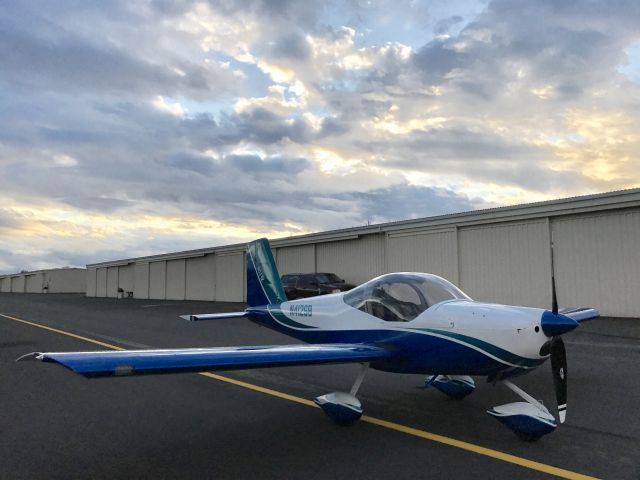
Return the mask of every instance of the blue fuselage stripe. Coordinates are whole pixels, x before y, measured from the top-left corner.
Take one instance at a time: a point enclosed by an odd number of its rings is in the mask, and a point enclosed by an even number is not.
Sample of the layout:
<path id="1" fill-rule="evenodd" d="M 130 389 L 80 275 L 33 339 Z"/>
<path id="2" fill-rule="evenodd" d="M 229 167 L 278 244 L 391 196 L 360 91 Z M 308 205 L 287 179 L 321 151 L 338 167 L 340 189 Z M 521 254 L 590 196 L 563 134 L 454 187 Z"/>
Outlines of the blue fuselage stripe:
<path id="1" fill-rule="evenodd" d="M 521 357 L 491 344 L 473 338 L 432 329 L 417 329 L 413 331 L 408 329 L 334 330 L 324 330 L 295 322 L 284 315 L 279 309 L 273 306 L 267 309 L 262 307 L 249 310 L 249 318 L 255 322 L 311 344 L 320 343 L 354 343 L 371 344 L 402 353 L 402 355 L 390 360 L 375 361 L 371 364 L 372 368 L 388 371 L 410 373 L 426 373 L 480 375 L 492 375 L 508 369 L 511 376 L 531 370 L 542 363 L 547 359 L 533 359 Z"/>

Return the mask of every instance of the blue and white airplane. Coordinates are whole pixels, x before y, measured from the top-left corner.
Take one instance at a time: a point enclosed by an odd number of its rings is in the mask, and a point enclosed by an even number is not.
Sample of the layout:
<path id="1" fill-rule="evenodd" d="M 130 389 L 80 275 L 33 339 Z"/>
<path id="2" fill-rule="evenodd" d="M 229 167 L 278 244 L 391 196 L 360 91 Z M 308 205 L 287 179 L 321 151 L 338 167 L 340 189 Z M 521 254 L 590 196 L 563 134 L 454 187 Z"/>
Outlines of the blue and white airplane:
<path id="1" fill-rule="evenodd" d="M 182 318 L 194 321 L 236 318 L 245 318 L 303 341 L 308 344 L 214 348 L 35 353 L 22 357 L 57 363 L 87 377 L 225 370 L 332 363 L 361 363 L 362 367 L 350 392 L 335 392 L 317 397 L 315 401 L 331 419 L 340 424 L 349 424 L 361 418 L 363 408 L 356 395 L 368 368 L 396 373 L 428 374 L 425 384 L 451 397 L 460 399 L 475 391 L 473 376 L 486 376 L 490 383 L 502 383 L 525 401 L 493 407 L 486 411 L 524 439 L 531 441 L 551 432 L 558 426 L 555 418 L 544 405 L 513 384 L 510 379 L 532 371 L 550 358 L 558 406 L 559 422 L 564 423 L 567 403 L 567 364 L 565 350 L 561 335 L 575 329 L 580 322 L 598 317 L 598 310 L 587 308 L 558 310 L 554 281 L 552 277 L 553 305 L 552 310 L 475 302 L 454 285 L 441 277 L 424 273 L 393 273 L 380 276 L 349 291 L 291 301 L 287 300 L 267 239 L 259 239 L 248 244 L 246 258 L 248 307 L 244 312 L 186 315 Z"/>

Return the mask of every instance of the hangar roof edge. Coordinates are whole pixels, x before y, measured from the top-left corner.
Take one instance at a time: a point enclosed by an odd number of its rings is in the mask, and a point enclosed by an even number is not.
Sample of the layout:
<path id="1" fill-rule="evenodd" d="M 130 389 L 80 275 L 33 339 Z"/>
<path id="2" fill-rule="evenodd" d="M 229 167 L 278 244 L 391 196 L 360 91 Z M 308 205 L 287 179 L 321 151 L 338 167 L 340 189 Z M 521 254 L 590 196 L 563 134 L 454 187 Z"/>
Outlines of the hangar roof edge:
<path id="1" fill-rule="evenodd" d="M 42 273 L 55 271 L 56 272 L 62 271 L 83 270 L 87 269 L 83 267 L 56 267 L 58 268 L 44 269 L 38 270 L 17 272 L 8 274 L 0 274 L 0 278 L 13 277 L 32 275 Z"/>

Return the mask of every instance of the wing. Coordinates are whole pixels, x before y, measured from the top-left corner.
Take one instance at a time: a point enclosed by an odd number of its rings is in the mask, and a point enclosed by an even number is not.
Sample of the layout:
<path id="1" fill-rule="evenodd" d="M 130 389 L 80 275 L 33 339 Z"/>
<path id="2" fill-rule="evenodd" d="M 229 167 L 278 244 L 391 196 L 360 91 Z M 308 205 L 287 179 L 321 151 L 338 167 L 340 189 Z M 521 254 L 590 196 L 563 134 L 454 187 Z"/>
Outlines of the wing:
<path id="1" fill-rule="evenodd" d="M 99 376 L 122 376 L 126 375 L 172 373 L 214 370 L 227 370 L 299 365 L 362 362 L 391 358 L 393 353 L 382 348 L 364 344 L 324 344 L 306 345 L 255 346 L 212 348 L 104 351 L 47 353 L 35 353 L 23 356 L 47 362 L 59 363 L 77 373 L 90 377 Z"/>
<path id="2" fill-rule="evenodd" d="M 571 308 L 567 308 L 559 311 L 560 314 L 567 316 L 578 322 L 588 321 L 599 317 L 600 315 L 599 311 L 592 308 L 588 308 L 575 307 Z"/>

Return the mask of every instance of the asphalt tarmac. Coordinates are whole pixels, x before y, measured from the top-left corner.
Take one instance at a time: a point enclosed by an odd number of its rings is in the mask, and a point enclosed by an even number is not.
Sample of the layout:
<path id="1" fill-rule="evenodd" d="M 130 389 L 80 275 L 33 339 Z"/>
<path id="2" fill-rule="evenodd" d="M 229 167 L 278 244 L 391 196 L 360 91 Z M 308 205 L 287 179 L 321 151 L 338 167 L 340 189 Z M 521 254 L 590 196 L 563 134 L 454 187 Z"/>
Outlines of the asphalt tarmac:
<path id="1" fill-rule="evenodd" d="M 358 371 L 358 365 L 336 365 L 219 372 L 220 379 L 198 374 L 184 374 L 88 380 L 56 365 L 37 362 L 13 362 L 18 356 L 35 351 L 70 351 L 105 349 L 109 346 L 128 348 L 194 347 L 299 343 L 243 319 L 190 323 L 178 318 L 179 314 L 242 310 L 243 304 L 87 298 L 81 295 L 0 294 L 0 343 L 0 479 L 77 478 L 258 478 L 262 479 L 479 478 L 537 479 L 554 477 L 581 478 L 640 479 L 640 320 L 598 319 L 565 336 L 569 366 L 569 396 L 567 422 L 536 443 L 524 443 L 484 412 L 489 407 L 520 400 L 503 386 L 493 386 L 476 377 L 477 390 L 463 401 L 450 400 L 434 389 L 420 390 L 424 377 L 369 371 L 359 393 L 367 418 L 350 427 L 337 427 L 318 409 L 307 404 L 317 395 L 349 389 Z M 547 364 L 514 382 L 547 405 L 554 405 L 551 369 Z M 242 385 L 228 383 L 227 379 L 240 380 Z M 44 329 L 21 320 L 58 330 Z"/>

